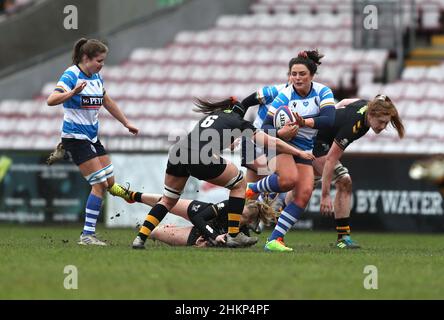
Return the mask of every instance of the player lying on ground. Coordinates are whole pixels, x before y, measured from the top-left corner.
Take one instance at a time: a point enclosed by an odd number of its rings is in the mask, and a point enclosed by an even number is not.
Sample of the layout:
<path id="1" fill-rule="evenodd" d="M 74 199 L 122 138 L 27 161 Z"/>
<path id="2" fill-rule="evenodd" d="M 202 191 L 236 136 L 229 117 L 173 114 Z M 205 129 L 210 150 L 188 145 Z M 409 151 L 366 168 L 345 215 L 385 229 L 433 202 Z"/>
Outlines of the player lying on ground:
<path id="1" fill-rule="evenodd" d="M 175 246 L 194 246 L 203 247 L 216 245 L 211 236 L 209 230 L 214 229 L 220 234 L 226 234 L 228 231 L 228 200 L 213 204 L 195 200 L 179 199 L 177 203 L 170 211 L 172 213 L 192 222 L 194 226 L 188 226 L 182 227 L 170 224 L 160 225 L 155 228 L 148 237 L 153 240 L 157 240 Z M 275 222 L 275 214 L 272 208 L 268 204 L 257 201 L 247 201 L 242 213 L 240 221 L 240 231 L 249 236 L 249 229 L 256 232 L 259 222 L 269 226 L 271 222 Z M 128 190 L 124 196 L 118 195 L 128 202 L 138 202 L 153 206 L 161 199 L 162 195 L 136 192 Z"/>

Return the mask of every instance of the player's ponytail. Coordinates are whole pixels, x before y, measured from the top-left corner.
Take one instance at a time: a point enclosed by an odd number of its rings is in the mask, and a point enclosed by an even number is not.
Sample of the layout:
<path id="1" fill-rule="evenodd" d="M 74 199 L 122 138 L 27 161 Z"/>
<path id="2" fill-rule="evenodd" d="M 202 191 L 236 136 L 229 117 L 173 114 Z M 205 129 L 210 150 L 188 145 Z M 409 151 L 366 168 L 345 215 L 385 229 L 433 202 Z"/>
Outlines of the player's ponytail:
<path id="1" fill-rule="evenodd" d="M 220 101 L 212 102 L 198 98 L 194 98 L 194 103 L 197 108 L 193 109 L 193 111 L 206 114 L 209 114 L 216 111 L 229 110 L 233 109 L 234 105 L 240 104 L 236 98 L 234 97 L 228 97 L 230 98 L 226 99 Z"/>
<path id="2" fill-rule="evenodd" d="M 108 52 L 108 48 L 105 44 L 100 41 L 95 39 L 91 39 L 81 38 L 75 44 L 73 49 L 72 60 L 73 64 L 78 65 L 81 61 L 84 54 L 90 59 L 91 59 L 102 53 Z"/>
<path id="3" fill-rule="evenodd" d="M 289 73 L 290 73 L 293 65 L 298 64 L 302 64 L 306 66 L 310 72 L 311 75 L 314 75 L 317 71 L 317 66 L 321 64 L 321 60 L 324 56 L 325 55 L 319 53 L 317 49 L 313 50 L 308 50 L 300 51 L 297 56 L 297 57 L 291 59 L 289 63 Z"/>
<path id="4" fill-rule="evenodd" d="M 275 212 L 268 201 L 269 200 L 265 200 L 265 202 L 262 202 L 254 200 L 248 200 L 245 205 L 250 214 L 250 219 L 262 221 L 267 227 L 273 223 L 276 223 L 276 214 Z"/>
<path id="5" fill-rule="evenodd" d="M 73 49 L 72 60 L 73 64 L 78 64 L 81 62 L 82 54 L 81 48 L 88 40 L 85 38 L 80 38 L 75 44 Z"/>

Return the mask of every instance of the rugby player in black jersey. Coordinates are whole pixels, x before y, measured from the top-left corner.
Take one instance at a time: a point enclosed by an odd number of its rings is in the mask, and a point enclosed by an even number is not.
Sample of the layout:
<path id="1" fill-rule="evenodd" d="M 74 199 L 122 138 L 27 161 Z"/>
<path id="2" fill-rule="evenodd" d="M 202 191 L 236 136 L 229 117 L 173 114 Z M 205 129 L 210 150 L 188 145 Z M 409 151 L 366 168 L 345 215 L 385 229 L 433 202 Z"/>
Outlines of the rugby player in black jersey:
<path id="1" fill-rule="evenodd" d="M 346 99 L 337 104 L 335 121 L 333 127 L 323 129 L 318 132 L 313 153 L 316 158 L 313 164 L 315 169 L 322 177 L 321 213 L 328 215 L 334 214 L 337 226 L 338 238 L 336 245 L 339 248 L 360 248 L 357 244 L 350 239 L 350 217 L 352 186 L 352 182 L 347 170 L 339 161 L 347 147 L 354 141 L 366 134 L 370 128 L 377 134 L 381 133 L 389 123 L 395 128 L 400 138 L 404 136 L 404 127 L 394 104 L 386 95 L 378 95 L 372 100 Z M 333 181 L 337 192 L 333 206 L 330 194 L 330 189 Z"/>
<path id="2" fill-rule="evenodd" d="M 187 220 L 192 222 L 193 226 L 178 226 L 170 224 L 166 224 L 158 226 L 151 232 L 150 239 L 159 241 L 176 246 L 195 246 L 200 247 L 211 246 L 214 244 L 211 231 L 214 230 L 219 234 L 224 234 L 228 232 L 228 226 L 227 222 L 228 214 L 228 201 L 226 200 L 215 204 L 195 200 L 179 199 L 170 212 Z M 270 225 L 271 222 L 275 222 L 275 212 L 267 203 L 260 201 L 247 201 L 242 213 L 240 223 L 240 231 L 249 236 L 249 230 L 259 233 L 258 229 L 259 221 L 266 225 Z M 163 197 L 159 194 L 153 194 L 136 192 L 126 189 L 125 195 L 118 195 L 130 203 L 136 202 L 143 203 L 152 207 Z"/>

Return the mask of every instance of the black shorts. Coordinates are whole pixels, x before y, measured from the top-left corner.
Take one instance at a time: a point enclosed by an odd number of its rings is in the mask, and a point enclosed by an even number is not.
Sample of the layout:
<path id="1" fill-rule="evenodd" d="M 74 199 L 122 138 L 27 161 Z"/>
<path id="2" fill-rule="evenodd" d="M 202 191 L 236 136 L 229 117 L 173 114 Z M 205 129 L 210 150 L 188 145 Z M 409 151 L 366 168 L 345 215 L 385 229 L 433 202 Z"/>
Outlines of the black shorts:
<path id="1" fill-rule="evenodd" d="M 314 161 L 310 160 L 301 158 L 297 156 L 293 156 L 293 158 L 295 162 L 295 163 L 299 164 L 303 164 L 312 166 L 313 165 L 312 162 Z M 276 155 L 282 154 L 280 152 L 276 152 Z M 296 147 L 292 145 L 293 147 L 298 148 Z"/>
<path id="2" fill-rule="evenodd" d="M 173 164 L 168 160 L 166 172 L 167 174 L 178 177 L 187 177 L 192 176 L 200 180 L 211 180 L 221 175 L 224 171 L 227 166 L 225 159 L 219 164 L 184 164 L 180 163 L 176 164 Z"/>
<path id="3" fill-rule="evenodd" d="M 193 226 L 193 227 L 190 232 L 189 236 L 187 240 L 187 246 L 193 246 L 195 245 L 197 240 L 201 235 L 201 234 L 197 227 Z"/>
<path id="4" fill-rule="evenodd" d="M 250 168 L 250 165 L 253 164 L 252 162 L 261 156 L 265 154 L 266 154 L 264 149 L 255 144 L 255 142 L 250 139 L 243 136 L 242 138 L 241 145 L 241 166 L 254 170 L 254 169 Z"/>
<path id="5" fill-rule="evenodd" d="M 108 154 L 105 149 L 99 140 L 95 143 L 90 142 L 92 141 L 70 138 L 62 138 L 62 143 L 65 150 L 68 155 L 77 166 L 91 159 L 101 156 Z"/>
<path id="6" fill-rule="evenodd" d="M 295 163 L 300 164 L 308 165 L 312 166 L 313 165 L 313 161 L 308 159 L 303 159 L 299 157 L 295 156 L 293 156 L 293 158 L 295 162 Z"/>
<path id="7" fill-rule="evenodd" d="M 317 138 L 313 151 L 313 155 L 318 158 L 319 157 L 325 156 L 329 151 L 331 147 L 331 143 L 318 139 Z"/>

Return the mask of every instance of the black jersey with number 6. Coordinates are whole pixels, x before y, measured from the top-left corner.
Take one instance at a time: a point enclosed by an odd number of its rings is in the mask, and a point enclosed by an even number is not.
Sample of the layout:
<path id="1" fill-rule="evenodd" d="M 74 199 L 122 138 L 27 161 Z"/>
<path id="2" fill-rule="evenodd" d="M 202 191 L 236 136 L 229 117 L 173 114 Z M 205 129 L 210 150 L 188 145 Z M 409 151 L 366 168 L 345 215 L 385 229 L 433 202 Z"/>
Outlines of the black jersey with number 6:
<path id="1" fill-rule="evenodd" d="M 327 154 L 333 142 L 336 142 L 339 147 L 344 150 L 354 141 L 366 134 L 369 129 L 369 127 L 366 122 L 367 100 L 358 100 L 343 108 L 336 109 L 336 115 L 334 125 L 327 129 L 319 130 L 316 137 L 315 148 L 314 146 L 313 154 L 317 157 L 319 157 Z"/>

